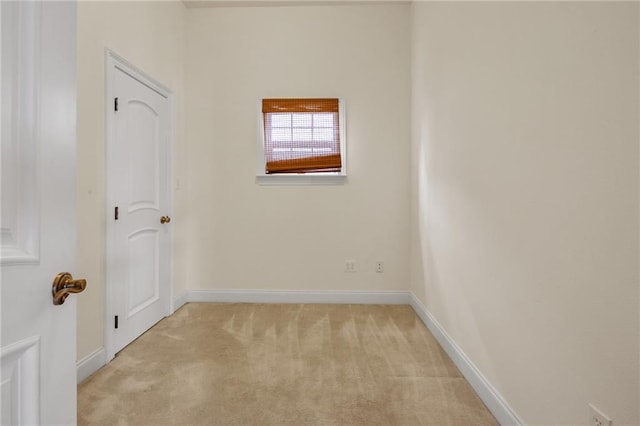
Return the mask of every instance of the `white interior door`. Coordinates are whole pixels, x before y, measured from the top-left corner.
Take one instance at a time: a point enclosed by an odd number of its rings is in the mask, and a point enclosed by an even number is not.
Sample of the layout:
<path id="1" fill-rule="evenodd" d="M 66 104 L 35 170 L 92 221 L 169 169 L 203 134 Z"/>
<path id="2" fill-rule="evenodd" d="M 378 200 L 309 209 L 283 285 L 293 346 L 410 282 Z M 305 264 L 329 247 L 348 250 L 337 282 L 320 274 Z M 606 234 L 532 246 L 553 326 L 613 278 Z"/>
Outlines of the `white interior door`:
<path id="1" fill-rule="evenodd" d="M 54 306 L 52 302 L 52 281 L 59 272 L 75 272 L 76 250 L 76 178 L 75 173 L 76 111 L 76 6 L 74 2 L 2 2 L 0 6 L 1 38 L 1 186 L 1 249 L 0 253 L 1 291 L 1 394 L 0 417 L 2 425 L 43 424 L 70 425 L 76 423 L 76 296 L 71 296 L 62 305 Z"/>
<path id="2" fill-rule="evenodd" d="M 109 156 L 109 172 L 108 183 L 110 196 L 108 285 L 111 290 L 113 313 L 112 323 L 114 339 L 113 354 L 120 350 L 164 317 L 170 313 L 171 261 L 169 148 L 170 136 L 170 109 L 168 96 L 165 90 L 154 85 L 136 71 L 115 59 L 110 57 L 108 76 L 111 84 L 110 91 L 113 95 L 109 120 L 110 135 L 108 144 Z"/>

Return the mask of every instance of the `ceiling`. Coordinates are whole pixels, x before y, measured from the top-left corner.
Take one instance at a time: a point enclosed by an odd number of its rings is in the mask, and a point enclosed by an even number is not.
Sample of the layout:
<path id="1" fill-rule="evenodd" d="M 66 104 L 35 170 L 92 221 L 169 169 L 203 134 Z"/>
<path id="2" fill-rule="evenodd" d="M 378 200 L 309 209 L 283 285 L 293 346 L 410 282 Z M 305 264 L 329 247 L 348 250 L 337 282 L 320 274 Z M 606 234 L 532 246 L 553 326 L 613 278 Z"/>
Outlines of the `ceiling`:
<path id="1" fill-rule="evenodd" d="M 233 7 L 249 7 L 262 6 L 266 7 L 273 6 L 306 6 L 329 5 L 345 5 L 368 4 L 410 3 L 410 0 L 182 0 L 187 8 Z"/>

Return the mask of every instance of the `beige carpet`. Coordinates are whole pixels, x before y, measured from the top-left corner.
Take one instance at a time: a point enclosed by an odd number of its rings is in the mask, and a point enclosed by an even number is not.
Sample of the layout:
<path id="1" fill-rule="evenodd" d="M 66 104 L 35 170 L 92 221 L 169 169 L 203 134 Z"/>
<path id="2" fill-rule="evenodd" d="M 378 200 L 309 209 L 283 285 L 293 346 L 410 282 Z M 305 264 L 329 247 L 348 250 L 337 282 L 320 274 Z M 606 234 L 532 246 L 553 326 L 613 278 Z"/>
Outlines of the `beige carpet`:
<path id="1" fill-rule="evenodd" d="M 298 305 L 193 303 L 186 305 L 125 348 L 113 361 L 78 387 L 78 424 L 109 425 L 311 425 L 496 425 L 495 420 L 410 307 L 405 305 Z"/>

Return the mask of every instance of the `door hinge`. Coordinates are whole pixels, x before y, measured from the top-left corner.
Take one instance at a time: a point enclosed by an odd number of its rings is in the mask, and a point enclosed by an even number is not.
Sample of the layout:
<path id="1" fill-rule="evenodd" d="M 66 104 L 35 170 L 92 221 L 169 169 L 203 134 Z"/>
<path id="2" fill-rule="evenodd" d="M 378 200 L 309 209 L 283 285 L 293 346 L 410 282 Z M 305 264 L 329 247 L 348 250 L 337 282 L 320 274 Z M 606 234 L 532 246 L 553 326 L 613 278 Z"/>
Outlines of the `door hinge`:
<path id="1" fill-rule="evenodd" d="M 115 329 L 118 329 L 118 317 L 116 314 L 114 324 L 115 325 Z"/>
<path id="2" fill-rule="evenodd" d="M 114 220 L 116 220 L 116 222 L 119 218 L 119 208 L 117 205 L 114 210 Z"/>
<path id="3" fill-rule="evenodd" d="M 117 111 L 118 111 L 118 97 L 115 97 L 114 100 L 114 110 Z"/>

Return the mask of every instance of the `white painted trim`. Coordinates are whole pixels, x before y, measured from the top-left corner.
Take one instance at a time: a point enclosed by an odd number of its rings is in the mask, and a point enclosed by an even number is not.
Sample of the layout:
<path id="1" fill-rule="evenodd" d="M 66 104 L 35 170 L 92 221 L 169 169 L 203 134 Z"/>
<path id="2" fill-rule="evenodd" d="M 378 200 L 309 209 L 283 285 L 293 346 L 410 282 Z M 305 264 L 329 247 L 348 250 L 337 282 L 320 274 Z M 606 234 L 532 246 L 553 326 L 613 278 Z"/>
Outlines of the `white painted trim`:
<path id="1" fill-rule="evenodd" d="M 175 297 L 173 302 L 174 308 L 173 312 L 172 313 L 179 309 L 188 302 L 188 296 L 189 296 L 187 291 L 183 291 L 179 296 Z"/>
<path id="2" fill-rule="evenodd" d="M 510 425 L 519 426 L 524 424 L 524 423 L 501 395 L 486 378 L 467 355 L 462 350 L 433 316 L 411 291 L 409 297 L 411 306 L 464 376 L 490 411 L 502 426 Z"/>
<path id="3" fill-rule="evenodd" d="M 155 80 L 142 70 L 116 53 L 106 47 L 105 54 L 106 62 L 107 66 L 114 66 L 132 77 L 158 93 L 168 99 L 172 94 L 171 90 L 159 82 Z M 107 101 L 108 106 L 112 104 Z"/>
<path id="4" fill-rule="evenodd" d="M 79 384 L 88 378 L 96 372 L 101 368 L 107 363 L 106 358 L 106 353 L 103 347 L 101 347 L 77 362 L 77 383 Z"/>
<path id="5" fill-rule="evenodd" d="M 175 163 L 175 154 L 176 150 L 175 143 L 178 139 L 176 132 L 177 128 L 177 121 L 175 101 L 173 92 L 169 91 L 168 97 L 169 109 L 169 133 L 170 137 L 169 141 L 167 165 L 167 172 L 169 176 L 169 182 L 168 213 L 170 217 L 175 219 L 175 196 L 176 186 Z M 175 246 L 175 226 L 169 226 L 169 284 L 169 303 L 167 315 L 171 315 L 175 312 L 174 297 L 175 271 L 174 246 Z"/>
<path id="6" fill-rule="evenodd" d="M 228 7 L 271 7 L 294 6 L 325 6 L 374 5 L 403 4 L 410 4 L 411 0 L 284 0 L 278 1 L 271 0 L 267 1 L 263 0 L 185 0 L 183 2 L 187 8 L 205 8 Z"/>
<path id="7" fill-rule="evenodd" d="M 110 147 L 112 135 L 112 100 L 114 96 L 114 82 L 115 74 L 114 70 L 118 69 L 129 75 L 167 99 L 169 112 L 169 145 L 167 155 L 167 167 L 169 187 L 168 207 L 169 215 L 173 217 L 174 207 L 174 185 L 175 181 L 174 168 L 174 159 L 176 135 L 174 95 L 171 90 L 154 79 L 142 70 L 108 48 L 105 48 L 105 142 L 106 174 L 105 179 L 106 217 L 110 217 L 111 208 L 114 204 L 109 183 L 110 170 L 114 161 Z M 105 359 L 107 363 L 114 358 L 115 354 L 114 346 L 115 342 L 113 323 L 114 314 L 113 307 L 113 296 L 111 292 L 109 270 L 112 264 L 109 254 L 115 251 L 111 248 L 114 242 L 112 221 L 106 221 L 105 226 L 106 243 L 105 258 L 105 319 L 104 342 Z M 174 229 L 170 226 L 169 233 L 170 249 L 169 294 L 166 309 L 166 316 L 171 315 L 174 311 L 173 289 L 174 285 L 174 261 L 173 257 Z"/>
<path id="8" fill-rule="evenodd" d="M 410 304 L 410 293 L 406 291 L 316 291 L 294 290 L 241 290 L 215 289 L 213 290 L 189 290 L 187 298 L 188 302 L 216 302 L 239 303 L 306 303 L 329 304 Z"/>
<path id="9" fill-rule="evenodd" d="M 1 382 L 10 378 L 16 382 L 11 387 L 11 396 L 8 397 L 12 405 L 11 409 L 16 415 L 17 424 L 34 425 L 40 424 L 40 407 L 41 403 L 40 392 L 40 378 L 41 374 L 40 363 L 40 336 L 33 336 L 0 348 L 0 362 Z"/>
<path id="10" fill-rule="evenodd" d="M 256 183 L 260 185 L 272 185 L 276 186 L 289 185 L 342 185 L 346 183 L 347 179 L 346 175 L 326 173 L 305 173 L 303 174 L 279 174 L 267 175 L 265 174 L 256 176 Z"/>

